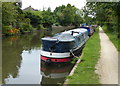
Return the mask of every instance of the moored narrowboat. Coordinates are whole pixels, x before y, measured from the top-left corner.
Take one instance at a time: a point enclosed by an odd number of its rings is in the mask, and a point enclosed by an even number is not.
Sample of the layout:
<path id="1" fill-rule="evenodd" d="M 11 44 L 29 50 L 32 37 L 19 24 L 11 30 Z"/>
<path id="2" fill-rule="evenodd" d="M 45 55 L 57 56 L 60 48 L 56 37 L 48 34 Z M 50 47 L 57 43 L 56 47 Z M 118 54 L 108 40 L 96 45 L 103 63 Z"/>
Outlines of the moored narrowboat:
<path id="1" fill-rule="evenodd" d="M 93 36 L 93 34 L 95 31 L 95 30 L 92 26 L 82 26 L 79 28 L 86 29 L 87 29 L 88 33 L 89 38 L 92 34 Z"/>
<path id="2" fill-rule="evenodd" d="M 82 48 L 82 47 L 88 39 L 89 38 L 88 33 L 88 31 L 86 29 L 78 28 L 76 29 L 75 29 L 67 31 L 57 34 L 56 34 L 52 37 L 46 37 L 42 38 L 42 43 L 41 56 L 41 60 L 45 61 L 46 62 L 67 62 L 71 61 L 74 56 L 73 57 L 73 52 L 77 51 L 77 50 Z"/>

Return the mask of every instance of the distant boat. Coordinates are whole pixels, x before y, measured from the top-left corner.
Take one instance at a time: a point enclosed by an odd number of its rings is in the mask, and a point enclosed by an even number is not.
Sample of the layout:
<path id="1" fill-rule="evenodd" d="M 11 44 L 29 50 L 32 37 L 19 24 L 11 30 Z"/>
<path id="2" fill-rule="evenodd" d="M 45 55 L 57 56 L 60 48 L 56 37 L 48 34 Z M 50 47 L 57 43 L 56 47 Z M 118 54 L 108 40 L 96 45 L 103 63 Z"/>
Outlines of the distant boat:
<path id="1" fill-rule="evenodd" d="M 95 31 L 95 29 L 91 26 L 82 26 L 79 28 L 82 28 L 87 29 L 88 33 L 88 36 L 91 36 Z"/>
<path id="2" fill-rule="evenodd" d="M 89 37 L 88 34 L 88 30 L 83 28 L 79 28 L 71 30 L 56 34 L 52 37 L 46 37 L 42 38 L 42 43 L 41 56 L 41 60 L 45 61 L 46 62 L 58 62 L 56 63 L 63 62 L 67 62 L 71 61 L 74 56 L 72 55 L 74 55 L 73 52 L 75 52 L 79 49 L 81 49 L 84 44 L 85 44 Z"/>

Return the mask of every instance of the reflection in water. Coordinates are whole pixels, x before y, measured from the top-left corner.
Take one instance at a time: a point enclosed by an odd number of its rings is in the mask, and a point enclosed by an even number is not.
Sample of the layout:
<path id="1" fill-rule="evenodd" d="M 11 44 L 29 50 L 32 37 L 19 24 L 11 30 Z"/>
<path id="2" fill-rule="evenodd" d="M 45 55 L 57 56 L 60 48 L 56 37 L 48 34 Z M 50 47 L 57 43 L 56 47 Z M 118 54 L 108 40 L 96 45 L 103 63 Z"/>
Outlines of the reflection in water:
<path id="1" fill-rule="evenodd" d="M 64 81 L 66 76 L 68 76 L 71 69 L 72 69 L 73 65 L 74 64 L 69 63 L 65 64 L 52 64 L 48 66 L 49 65 L 46 65 L 42 60 L 41 62 L 41 75 L 43 76 L 42 79 L 41 84 L 63 84 Z"/>
<path id="2" fill-rule="evenodd" d="M 51 31 L 40 30 L 39 32 L 31 33 L 20 36 L 4 37 L 3 36 L 2 43 L 2 82 L 5 84 L 39 84 L 40 81 L 42 84 L 53 83 L 62 83 L 64 81 L 65 77 L 66 76 L 67 76 L 71 68 L 71 66 L 58 66 L 57 68 L 55 67 L 46 68 L 46 67 L 42 65 L 42 70 L 43 78 L 42 78 L 39 64 L 40 64 L 40 55 L 41 41 L 40 39 L 44 36 L 50 36 L 54 34 L 58 31 L 53 30 L 54 32 L 55 33 L 51 34 Z M 58 30 L 57 28 L 56 30 Z M 49 76 L 50 74 L 50 78 Z"/>
<path id="3" fill-rule="evenodd" d="M 30 69 L 31 65 L 34 65 L 29 63 L 31 59 L 31 63 L 33 62 L 37 62 L 38 60 L 38 63 L 35 68 L 36 68 L 37 71 L 37 67 L 40 67 L 38 66 L 37 65 L 40 65 L 39 64 L 39 58 L 38 58 L 40 53 L 39 52 L 41 51 L 39 51 L 41 47 L 41 42 L 40 38 L 43 37 L 44 34 L 45 33 L 40 31 L 40 32 L 35 33 L 21 36 L 9 37 L 5 38 L 3 37 L 2 43 L 3 41 L 2 48 L 2 69 L 3 67 L 2 72 L 3 72 L 2 75 L 2 79 L 3 83 L 13 83 L 11 82 L 15 83 L 10 79 L 19 78 L 21 74 L 19 74 L 19 72 L 24 71 L 28 72 L 32 70 L 33 68 Z M 18 83 L 22 83 L 25 81 L 23 80 L 19 82 L 15 82 Z M 23 67 L 25 67 L 28 69 L 26 70 L 22 70 L 26 68 Z M 27 64 L 28 62 L 29 64 L 29 65 Z M 18 69 L 22 68 L 21 69 L 21 70 Z M 39 75 L 39 70 L 38 73 Z M 27 73 L 25 74 L 28 75 Z"/>
<path id="4" fill-rule="evenodd" d="M 3 47 L 2 52 L 3 54 L 2 55 L 3 59 L 2 57 L 2 69 L 3 67 L 2 72 L 2 79 L 4 84 L 4 79 L 8 77 L 9 75 L 13 76 L 14 79 L 17 75 L 18 71 L 18 70 L 20 67 L 21 59 L 22 59 L 20 54 L 22 53 L 22 49 L 20 48 L 22 48 L 19 44 L 18 45 L 16 40 L 12 41 L 14 40 L 11 41 L 10 38 L 3 40 L 3 44 L 2 47 L 3 45 L 2 49 Z"/>

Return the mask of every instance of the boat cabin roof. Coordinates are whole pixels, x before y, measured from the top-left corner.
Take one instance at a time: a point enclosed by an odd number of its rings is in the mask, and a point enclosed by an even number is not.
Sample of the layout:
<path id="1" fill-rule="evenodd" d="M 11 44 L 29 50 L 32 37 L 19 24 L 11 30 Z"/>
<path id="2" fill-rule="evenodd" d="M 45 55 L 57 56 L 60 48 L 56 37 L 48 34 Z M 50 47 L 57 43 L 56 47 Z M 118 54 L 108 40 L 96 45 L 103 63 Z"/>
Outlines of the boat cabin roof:
<path id="1" fill-rule="evenodd" d="M 57 41 L 68 42 L 76 40 L 73 38 L 80 35 L 83 35 L 81 34 L 87 32 L 87 30 L 83 28 L 84 29 L 80 28 L 76 28 L 78 29 L 75 29 L 67 31 L 57 34 L 56 34 L 52 37 L 45 37 L 41 39 L 44 40 L 53 41 Z M 73 34 L 72 35 L 72 33 L 73 33 Z"/>
<path id="2" fill-rule="evenodd" d="M 61 33 L 67 33 L 72 34 L 72 30 L 74 32 L 73 34 L 73 38 L 74 37 L 81 35 L 83 34 L 81 33 L 86 33 L 88 31 L 86 29 L 82 28 L 79 28 L 75 29 L 63 32 Z"/>
<path id="3" fill-rule="evenodd" d="M 58 34 L 60 35 L 56 35 L 52 37 L 45 37 L 41 39 L 43 40 L 56 41 L 68 42 L 73 41 L 75 40 L 73 36 L 70 34 Z"/>

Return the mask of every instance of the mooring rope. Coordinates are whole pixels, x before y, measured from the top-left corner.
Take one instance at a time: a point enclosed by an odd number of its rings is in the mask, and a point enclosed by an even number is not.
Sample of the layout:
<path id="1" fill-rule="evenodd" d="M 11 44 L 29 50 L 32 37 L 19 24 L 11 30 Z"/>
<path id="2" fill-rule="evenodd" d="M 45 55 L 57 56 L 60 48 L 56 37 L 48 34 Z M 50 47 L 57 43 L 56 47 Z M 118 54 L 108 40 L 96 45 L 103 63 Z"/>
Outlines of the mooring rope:
<path id="1" fill-rule="evenodd" d="M 80 57 L 76 56 L 75 55 L 72 51 L 71 49 L 70 52 L 75 58 L 79 58 Z"/>

